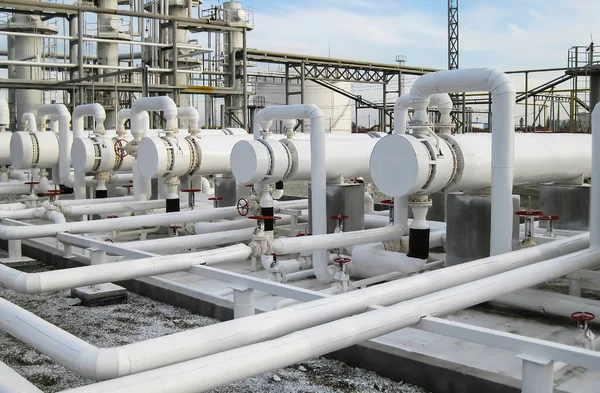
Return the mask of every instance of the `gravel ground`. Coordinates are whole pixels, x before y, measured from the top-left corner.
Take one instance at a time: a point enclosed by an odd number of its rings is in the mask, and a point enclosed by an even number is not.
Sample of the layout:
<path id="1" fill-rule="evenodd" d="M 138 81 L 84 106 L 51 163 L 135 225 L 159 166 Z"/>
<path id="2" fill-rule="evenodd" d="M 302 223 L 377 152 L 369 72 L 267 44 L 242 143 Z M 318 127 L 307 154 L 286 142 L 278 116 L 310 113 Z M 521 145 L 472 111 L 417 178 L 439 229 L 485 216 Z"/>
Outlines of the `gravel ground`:
<path id="1" fill-rule="evenodd" d="M 64 291 L 39 295 L 22 295 L 8 290 L 0 289 L 0 296 L 32 312 L 42 318 L 99 347 L 118 346 L 216 323 L 216 320 L 196 315 L 182 309 L 167 305 L 130 293 L 127 304 L 88 308 L 79 305 L 79 299 L 69 297 L 69 291 Z M 268 392 L 277 393 L 316 393 L 353 392 L 426 393 L 425 390 L 384 378 L 375 373 L 348 366 L 340 362 L 319 358 L 238 382 L 212 391 L 216 393 Z M 57 392 L 65 389 L 89 384 L 94 382 L 81 377 L 8 335 L 0 332 L 0 359 L 45 392 Z"/>

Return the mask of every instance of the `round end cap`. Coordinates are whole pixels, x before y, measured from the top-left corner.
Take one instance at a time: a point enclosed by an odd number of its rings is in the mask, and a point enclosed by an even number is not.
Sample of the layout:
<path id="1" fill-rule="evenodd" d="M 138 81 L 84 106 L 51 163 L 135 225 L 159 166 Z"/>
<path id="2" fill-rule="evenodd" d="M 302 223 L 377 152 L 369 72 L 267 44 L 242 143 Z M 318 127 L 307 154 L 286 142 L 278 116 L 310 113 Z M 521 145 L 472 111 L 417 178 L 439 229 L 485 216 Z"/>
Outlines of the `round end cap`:
<path id="1" fill-rule="evenodd" d="M 149 179 L 162 176 L 167 169 L 167 148 L 161 138 L 155 137 L 146 137 L 140 142 L 137 154 L 137 158 L 140 172 L 144 178 Z"/>
<path id="2" fill-rule="evenodd" d="M 371 155 L 370 164 L 372 179 L 380 191 L 388 195 L 396 197 L 414 194 L 421 189 L 426 182 L 429 172 L 429 156 L 424 146 L 415 138 L 411 136 L 399 135 L 390 135 L 381 139 L 375 146 Z"/>
<path id="3" fill-rule="evenodd" d="M 237 181 L 242 184 L 249 183 L 256 183 L 264 180 L 268 174 L 270 166 L 270 156 L 268 148 L 258 140 L 244 140 L 236 143 L 233 148 L 230 156 L 232 172 Z"/>
<path id="4" fill-rule="evenodd" d="M 14 169 L 28 169 L 32 167 L 33 153 L 33 147 L 31 137 L 28 132 L 20 131 L 18 132 L 13 132 L 10 143 L 11 159 L 11 164 Z"/>
<path id="5" fill-rule="evenodd" d="M 94 155 L 95 155 L 93 143 L 92 139 L 86 138 L 76 138 L 73 142 L 71 149 L 71 156 L 73 169 L 77 172 L 87 172 L 93 169 L 95 159 Z"/>

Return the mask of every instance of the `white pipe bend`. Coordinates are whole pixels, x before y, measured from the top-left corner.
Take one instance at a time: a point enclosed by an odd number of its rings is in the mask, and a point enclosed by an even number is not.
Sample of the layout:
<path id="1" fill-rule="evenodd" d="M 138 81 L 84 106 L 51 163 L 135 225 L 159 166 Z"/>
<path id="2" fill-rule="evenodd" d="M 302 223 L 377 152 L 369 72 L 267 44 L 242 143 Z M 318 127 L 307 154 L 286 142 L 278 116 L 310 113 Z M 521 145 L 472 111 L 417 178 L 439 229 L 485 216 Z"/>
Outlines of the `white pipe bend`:
<path id="1" fill-rule="evenodd" d="M 71 157 L 70 153 L 73 137 L 70 129 L 71 115 L 64 104 L 44 104 L 39 107 L 38 112 L 38 118 L 41 119 L 45 116 L 50 116 L 51 120 L 51 127 L 54 131 L 58 127 L 59 137 L 59 160 L 58 171 L 61 184 L 71 183 Z"/>
<path id="2" fill-rule="evenodd" d="M 189 128 L 191 131 L 195 131 L 199 130 L 199 113 L 197 109 L 191 106 L 181 107 L 177 108 L 177 116 L 180 118 L 188 118 L 189 124 Z"/>
<path id="3" fill-rule="evenodd" d="M 36 132 L 37 130 L 37 124 L 35 115 L 33 113 L 27 112 L 28 113 L 23 113 L 21 120 L 22 124 L 27 125 L 27 131 L 32 132 Z"/>
<path id="4" fill-rule="evenodd" d="M 411 89 L 410 95 L 415 111 L 413 122 L 418 123 L 427 122 L 427 108 L 431 95 L 438 93 L 485 91 L 490 92 L 492 96 L 492 111 L 494 115 L 492 122 L 492 156 L 491 160 L 492 174 L 492 186 L 491 191 L 492 203 L 490 245 L 491 256 L 512 251 L 512 227 L 513 207 L 512 196 L 514 153 L 514 111 L 515 89 L 509 77 L 502 72 L 495 69 L 483 68 L 445 71 L 441 71 L 425 75 L 416 80 Z"/>

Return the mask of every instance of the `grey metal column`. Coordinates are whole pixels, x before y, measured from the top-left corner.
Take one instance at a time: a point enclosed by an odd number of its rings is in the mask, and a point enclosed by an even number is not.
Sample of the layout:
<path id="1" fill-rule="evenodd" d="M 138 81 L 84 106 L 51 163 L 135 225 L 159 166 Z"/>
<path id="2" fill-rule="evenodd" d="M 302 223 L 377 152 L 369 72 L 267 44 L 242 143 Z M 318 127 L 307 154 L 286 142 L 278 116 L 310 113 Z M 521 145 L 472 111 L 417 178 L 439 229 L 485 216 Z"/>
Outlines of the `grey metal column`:
<path id="1" fill-rule="evenodd" d="M 84 30 L 84 14 L 81 10 L 78 13 L 78 21 L 77 19 L 78 27 L 78 71 L 79 73 L 78 77 L 81 78 L 84 76 L 84 62 L 83 47 L 84 43 L 83 38 L 85 33 Z M 84 92 L 83 86 L 79 86 L 79 102 L 76 104 L 83 104 L 84 102 L 83 96 Z M 76 102 L 73 102 L 73 106 L 75 106 Z"/>
<path id="2" fill-rule="evenodd" d="M 242 53 L 242 57 L 243 65 L 242 63 L 243 79 L 243 84 L 242 88 L 243 92 L 242 114 L 243 120 L 243 128 L 248 132 L 248 94 L 247 87 L 248 89 L 247 62 L 247 30 L 248 29 L 244 28 L 242 41 L 243 41 Z"/>
<path id="3" fill-rule="evenodd" d="M 305 64 L 303 61 L 301 64 L 300 86 L 300 103 L 304 105 L 305 87 Z M 302 118 L 301 123 L 301 132 L 304 132 L 304 121 Z"/>
<path id="4" fill-rule="evenodd" d="M 526 96 L 525 101 L 525 117 L 524 122 L 525 128 L 525 132 L 528 132 L 528 99 L 527 95 L 529 90 L 528 87 L 528 77 L 529 73 L 527 72 L 525 72 L 525 92 Z"/>
<path id="5" fill-rule="evenodd" d="M 595 106 L 600 100 L 600 69 L 591 69 L 590 78 L 590 86 L 589 84 L 590 90 L 589 100 L 590 114 L 591 114 Z"/>
<path id="6" fill-rule="evenodd" d="M 383 105 L 382 118 L 382 122 L 380 127 L 380 131 L 383 132 L 387 132 L 387 117 L 386 113 L 387 101 L 386 94 L 387 96 L 387 83 L 384 83 L 382 88 L 383 92 Z"/>

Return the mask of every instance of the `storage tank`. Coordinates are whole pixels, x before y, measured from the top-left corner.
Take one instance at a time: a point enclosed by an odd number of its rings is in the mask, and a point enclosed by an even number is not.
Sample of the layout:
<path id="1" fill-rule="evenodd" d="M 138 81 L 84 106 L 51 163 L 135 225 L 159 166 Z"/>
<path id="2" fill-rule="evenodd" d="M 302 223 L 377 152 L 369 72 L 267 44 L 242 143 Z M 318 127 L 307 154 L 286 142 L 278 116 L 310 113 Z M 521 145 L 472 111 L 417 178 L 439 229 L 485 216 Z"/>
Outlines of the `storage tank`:
<path id="1" fill-rule="evenodd" d="M 351 133 L 352 117 L 352 110 L 351 101 L 349 98 L 334 92 L 311 81 L 305 81 L 304 91 L 305 95 L 304 103 L 309 104 L 314 104 L 320 107 L 324 114 L 325 120 L 326 131 L 337 132 Z M 285 105 L 285 83 L 274 81 L 271 78 L 264 80 L 259 79 L 256 83 L 256 95 L 265 97 L 265 102 L 267 106 L 272 105 Z M 336 82 L 335 85 L 344 90 L 351 91 L 351 82 Z M 290 96 L 290 104 L 300 104 L 300 94 L 295 94 Z M 271 129 L 272 133 L 282 129 L 280 122 L 273 122 Z M 300 87 L 299 83 L 294 83 L 290 85 L 290 92 L 300 92 Z M 305 132 L 309 132 L 310 128 L 309 121 L 305 121 Z"/>

